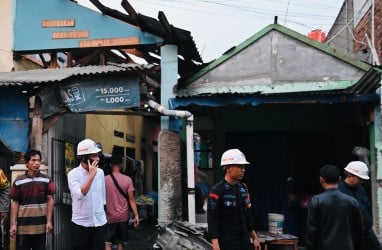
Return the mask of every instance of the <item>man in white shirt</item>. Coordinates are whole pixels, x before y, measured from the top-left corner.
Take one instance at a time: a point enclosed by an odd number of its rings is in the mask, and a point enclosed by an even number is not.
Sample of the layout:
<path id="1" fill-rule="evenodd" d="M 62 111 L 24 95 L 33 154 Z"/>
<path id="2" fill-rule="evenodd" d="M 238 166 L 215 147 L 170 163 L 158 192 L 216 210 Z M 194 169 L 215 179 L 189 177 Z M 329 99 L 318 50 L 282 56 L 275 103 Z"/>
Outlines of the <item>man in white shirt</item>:
<path id="1" fill-rule="evenodd" d="M 89 139 L 85 139 L 78 144 L 77 148 L 77 152 L 80 162 L 79 166 L 71 170 L 68 174 L 68 183 L 72 199 L 72 219 L 73 229 L 72 231 L 74 250 L 104 250 L 104 244 L 106 217 L 104 207 L 106 203 L 104 174 L 102 170 L 98 168 L 98 163 L 100 159 L 98 154 L 101 150 L 97 146 L 95 142 Z"/>

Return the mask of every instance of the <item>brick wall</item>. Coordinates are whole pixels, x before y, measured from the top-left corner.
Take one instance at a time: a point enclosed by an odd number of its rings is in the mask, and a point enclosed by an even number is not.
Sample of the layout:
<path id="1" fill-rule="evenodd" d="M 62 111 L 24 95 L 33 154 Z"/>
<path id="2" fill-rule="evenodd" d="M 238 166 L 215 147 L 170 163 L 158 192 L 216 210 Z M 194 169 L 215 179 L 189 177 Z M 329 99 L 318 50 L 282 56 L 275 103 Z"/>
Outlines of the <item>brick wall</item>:
<path id="1" fill-rule="evenodd" d="M 375 36 L 375 45 L 379 59 L 382 63 L 382 0 L 375 0 Z M 360 21 L 353 31 L 355 36 L 356 40 L 360 41 L 364 41 L 367 43 L 364 39 L 366 32 L 371 40 L 371 7 L 370 9 Z M 367 46 L 355 42 L 354 45 L 354 51 L 357 52 L 369 47 L 366 45 Z"/>

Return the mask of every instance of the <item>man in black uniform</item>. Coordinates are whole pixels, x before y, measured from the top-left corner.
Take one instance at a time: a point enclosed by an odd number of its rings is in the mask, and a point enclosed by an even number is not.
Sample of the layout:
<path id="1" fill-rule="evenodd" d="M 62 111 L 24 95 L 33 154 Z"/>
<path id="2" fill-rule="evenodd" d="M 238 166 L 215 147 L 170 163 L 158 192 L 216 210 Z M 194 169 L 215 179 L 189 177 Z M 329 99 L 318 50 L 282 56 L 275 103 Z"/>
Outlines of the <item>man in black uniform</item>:
<path id="1" fill-rule="evenodd" d="M 320 171 L 320 182 L 325 191 L 313 197 L 308 208 L 306 234 L 306 250 L 363 250 L 364 230 L 361 212 L 357 201 L 353 198 L 345 194 L 338 190 L 338 183 L 340 179 L 340 173 L 338 167 L 331 165 L 324 165 Z"/>
<path id="2" fill-rule="evenodd" d="M 207 215 L 208 223 L 208 233 L 212 243 L 213 250 L 254 250 L 260 250 L 261 248 L 254 227 L 252 216 L 250 211 L 251 203 L 248 191 L 246 185 L 240 182 L 244 176 L 245 170 L 244 166 L 248 164 L 244 155 L 239 149 L 230 149 L 223 153 L 221 160 L 221 165 L 224 169 L 225 173 L 224 179 L 218 182 L 211 190 L 209 194 Z M 253 244 L 249 239 L 252 238 Z"/>
<path id="3" fill-rule="evenodd" d="M 380 250 L 381 246 L 376 235 L 372 227 L 373 222 L 373 218 L 371 212 L 371 205 L 368 197 L 365 190 L 361 184 L 365 181 L 370 179 L 368 175 L 368 169 L 367 165 L 363 162 L 359 161 L 352 161 L 344 168 L 345 172 L 345 179 L 339 183 L 338 187 L 340 191 L 355 198 L 358 202 L 360 207 L 366 232 L 365 239 L 365 250 Z"/>

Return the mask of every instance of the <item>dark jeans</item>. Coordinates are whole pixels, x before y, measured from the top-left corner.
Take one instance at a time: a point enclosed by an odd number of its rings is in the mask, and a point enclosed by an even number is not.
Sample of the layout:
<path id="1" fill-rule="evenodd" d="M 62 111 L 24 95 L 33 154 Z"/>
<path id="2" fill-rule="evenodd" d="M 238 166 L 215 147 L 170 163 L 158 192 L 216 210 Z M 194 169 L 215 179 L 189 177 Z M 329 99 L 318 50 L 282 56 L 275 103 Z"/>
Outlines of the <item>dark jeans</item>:
<path id="1" fill-rule="evenodd" d="M 365 240 L 365 250 L 381 250 L 381 246 L 373 230 L 371 229 L 370 229 L 366 231 Z"/>
<path id="2" fill-rule="evenodd" d="M 85 227 L 72 223 L 73 248 L 75 250 L 104 250 L 105 248 L 105 226 L 95 227 Z"/>
<path id="3" fill-rule="evenodd" d="M 16 238 L 16 250 L 45 250 L 46 248 L 46 234 L 38 234 L 36 235 L 17 235 Z"/>

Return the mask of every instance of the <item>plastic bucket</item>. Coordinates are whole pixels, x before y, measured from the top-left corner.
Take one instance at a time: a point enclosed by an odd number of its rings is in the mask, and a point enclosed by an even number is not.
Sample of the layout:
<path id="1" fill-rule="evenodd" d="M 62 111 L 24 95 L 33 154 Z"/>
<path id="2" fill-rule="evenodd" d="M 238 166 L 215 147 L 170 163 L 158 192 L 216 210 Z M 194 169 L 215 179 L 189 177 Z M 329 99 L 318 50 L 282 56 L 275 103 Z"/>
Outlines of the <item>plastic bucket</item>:
<path id="1" fill-rule="evenodd" d="M 270 233 L 279 234 L 283 234 L 284 215 L 283 214 L 269 213 L 268 214 L 268 230 Z"/>

